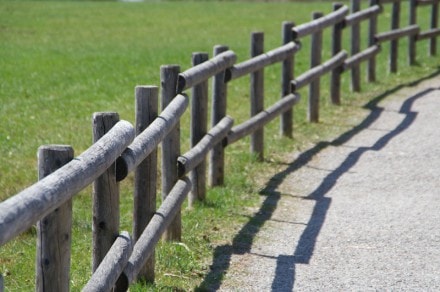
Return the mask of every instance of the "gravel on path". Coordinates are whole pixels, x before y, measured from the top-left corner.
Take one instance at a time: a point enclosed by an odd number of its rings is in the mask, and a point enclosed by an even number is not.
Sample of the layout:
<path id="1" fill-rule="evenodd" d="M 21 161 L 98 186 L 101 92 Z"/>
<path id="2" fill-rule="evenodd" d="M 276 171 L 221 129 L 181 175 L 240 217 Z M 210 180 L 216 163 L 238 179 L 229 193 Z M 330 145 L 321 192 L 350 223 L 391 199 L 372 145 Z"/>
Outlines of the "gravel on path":
<path id="1" fill-rule="evenodd" d="M 228 291 L 440 291 L 440 75 L 410 87 L 404 87 L 377 104 L 361 124 L 348 133 L 331 142 L 324 142 L 303 153 L 292 153 L 287 159 L 289 166 L 268 184 L 266 192 L 271 194 L 263 203 L 271 206 L 250 247 L 240 252 L 234 252 L 228 259 L 226 276 L 215 290 Z"/>

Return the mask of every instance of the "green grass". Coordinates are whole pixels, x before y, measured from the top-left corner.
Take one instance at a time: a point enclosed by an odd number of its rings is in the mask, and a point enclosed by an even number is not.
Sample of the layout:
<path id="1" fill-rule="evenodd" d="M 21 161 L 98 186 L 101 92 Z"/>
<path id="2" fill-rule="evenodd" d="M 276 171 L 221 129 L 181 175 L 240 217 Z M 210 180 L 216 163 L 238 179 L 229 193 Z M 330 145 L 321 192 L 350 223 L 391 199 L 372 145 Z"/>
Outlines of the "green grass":
<path id="1" fill-rule="evenodd" d="M 211 52 L 214 45 L 225 44 L 235 51 L 241 61 L 248 58 L 250 32 L 258 30 L 265 32 L 265 48 L 269 50 L 280 45 L 281 21 L 292 20 L 299 24 L 309 21 L 312 11 L 319 10 L 327 14 L 332 10 L 330 2 L 266 3 L 222 2 L 157 2 L 135 3 L 105 2 L 0 2 L 0 190 L 1 201 L 36 181 L 36 149 L 43 144 L 68 144 L 73 146 L 77 155 L 91 145 L 91 114 L 97 111 L 118 111 L 122 119 L 134 122 L 134 86 L 141 84 L 159 85 L 159 67 L 164 64 L 180 64 L 182 70 L 189 68 L 191 53 L 197 51 Z M 267 183 L 267 179 L 285 166 L 281 163 L 283 153 L 305 149 L 314 143 L 351 128 L 356 121 L 362 105 L 388 88 L 423 77 L 437 70 L 438 58 L 426 58 L 426 41 L 419 44 L 419 65 L 409 68 L 406 64 L 406 40 L 400 42 L 399 73 L 389 76 L 387 72 L 387 59 L 388 45 L 384 45 L 378 64 L 378 82 L 374 84 L 362 84 L 363 92 L 355 95 L 349 92 L 349 74 L 343 75 L 343 107 L 333 107 L 328 104 L 328 77 L 323 78 L 321 120 L 320 124 L 307 124 L 306 119 L 307 90 L 301 90 L 302 101 L 295 109 L 295 136 L 293 140 L 279 137 L 277 121 L 267 126 L 266 134 L 266 161 L 258 164 L 252 155 L 248 154 L 248 138 L 227 149 L 226 187 L 209 190 L 207 202 L 199 204 L 192 210 L 183 209 L 183 244 L 161 244 L 157 251 L 157 282 L 150 290 L 192 290 L 206 279 L 215 246 L 232 244 L 233 237 L 252 217 L 260 201 L 259 190 Z M 0 272 L 4 275 L 6 289 L 13 291 L 33 290 L 34 280 L 35 232 L 31 230 L 0 248 Z M 90 277 L 91 215 L 91 189 L 87 189 L 74 199 L 74 224 L 71 287 L 74 292 L 81 289 Z M 242 78 L 229 84 L 228 113 L 239 123 L 248 118 L 248 78 Z M 274 65 L 265 71 L 266 106 L 279 99 L 280 65 Z M 121 230 L 131 230 L 131 176 L 121 187 Z M 309 41 L 307 37 L 296 59 L 296 74 L 303 72 L 309 67 Z M 184 150 L 188 148 L 188 119 L 187 114 L 182 124 L 182 142 Z M 380 22 L 380 31 L 389 30 L 390 10 L 388 5 Z M 325 58 L 329 57 L 330 31 L 325 32 Z M 135 285 L 132 291 L 145 290 L 143 285 Z M 427 28 L 427 20 L 419 16 L 423 27 Z M 345 49 L 349 40 L 345 37 Z"/>

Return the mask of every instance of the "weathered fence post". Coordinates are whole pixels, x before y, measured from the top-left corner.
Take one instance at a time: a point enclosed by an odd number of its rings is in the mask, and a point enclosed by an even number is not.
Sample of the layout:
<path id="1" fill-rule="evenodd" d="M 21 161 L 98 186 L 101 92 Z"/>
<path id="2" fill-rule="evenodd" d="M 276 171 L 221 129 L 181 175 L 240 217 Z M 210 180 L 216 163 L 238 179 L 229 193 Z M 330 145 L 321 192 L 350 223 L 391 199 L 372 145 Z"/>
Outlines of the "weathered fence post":
<path id="1" fill-rule="evenodd" d="M 191 110 L 191 131 L 190 136 L 191 144 L 191 148 L 197 145 L 197 143 L 207 134 L 208 92 L 208 82 L 204 81 L 192 87 Z M 197 199 L 201 201 L 205 200 L 206 194 L 206 162 L 204 160 L 190 172 L 190 177 L 192 185 L 192 190 L 189 196 L 189 205 L 191 208 Z M 194 53 L 192 56 L 192 65 L 195 66 L 207 61 L 209 57 L 208 53 Z"/>
<path id="2" fill-rule="evenodd" d="M 212 105 L 211 126 L 213 127 L 219 122 L 226 116 L 227 100 L 227 84 L 225 81 L 225 71 L 213 76 L 212 91 Z M 209 174 L 210 180 L 210 184 L 212 187 L 219 186 L 224 184 L 224 147 L 222 143 L 218 143 L 212 150 L 210 154 Z M 227 51 L 229 48 L 225 46 L 218 45 L 214 47 L 214 57 L 221 53 Z"/>
<path id="3" fill-rule="evenodd" d="M 438 27 L 438 19 L 439 7 L 439 3 L 440 2 L 436 1 L 432 4 L 431 19 L 431 29 L 434 29 Z M 434 36 L 430 39 L 430 43 L 429 50 L 430 56 L 435 56 L 437 51 L 437 38 L 438 37 Z"/>
<path id="4" fill-rule="evenodd" d="M 153 150 L 146 159 L 141 162 L 135 170 L 134 189 L 133 232 L 133 238 L 135 243 L 139 239 L 143 231 L 155 213 L 156 209 L 157 175 L 157 150 Z M 158 115 L 158 86 L 137 86 L 135 89 L 135 106 L 136 123 L 135 125 L 136 135 L 141 134 L 154 120 Z M 150 282 L 154 282 L 155 274 L 155 256 L 153 250 L 152 254 L 138 274 L 138 278 Z"/>
<path id="5" fill-rule="evenodd" d="M 351 56 L 355 55 L 360 52 L 360 25 L 361 24 L 357 23 L 351 26 Z M 360 81 L 360 66 L 359 64 L 352 66 L 351 75 L 351 87 L 354 92 L 358 92 L 361 90 Z M 356 12 L 360 10 L 360 0 L 351 0 L 351 11 L 352 13 Z"/>
<path id="6" fill-rule="evenodd" d="M 178 180 L 177 163 L 177 159 L 180 154 L 180 122 L 178 122 L 175 127 L 162 142 L 162 199 L 164 200 L 172 189 Z M 177 82 L 180 71 L 180 67 L 177 65 L 166 65 L 161 67 L 161 108 L 163 111 L 176 95 Z M 163 235 L 164 240 L 171 241 L 181 241 L 181 211 L 179 210 L 172 222 Z"/>
<path id="7" fill-rule="evenodd" d="M 336 67 L 331 74 L 331 100 L 332 104 L 336 105 L 340 105 L 340 98 L 341 76 L 341 67 Z M 342 39 L 343 21 L 335 24 L 333 28 L 332 39 L 332 56 L 337 55 L 341 51 L 342 47 Z M 333 3 L 333 11 L 339 10 L 344 4 L 338 3 Z"/>
<path id="8" fill-rule="evenodd" d="M 409 43 L 408 44 L 408 59 L 409 65 L 414 65 L 416 62 L 416 39 L 417 35 L 410 35 L 408 39 Z M 417 23 L 417 0 L 410 0 L 409 3 L 409 25 L 413 25 Z"/>
<path id="9" fill-rule="evenodd" d="M 282 71 L 281 98 L 285 97 L 291 93 L 291 88 L 290 83 L 294 78 L 294 54 L 292 57 L 286 58 L 282 63 Z M 289 109 L 284 113 L 280 117 L 280 131 L 283 136 L 292 138 L 293 124 L 293 110 Z M 293 41 L 292 30 L 294 23 L 286 21 L 282 23 L 282 43 L 283 45 Z"/>
<path id="10" fill-rule="evenodd" d="M 72 199 L 68 201 L 37 223 L 37 238 L 36 281 L 36 291 L 69 291 L 70 275 L 71 239 L 72 217 Z M 47 146 L 41 146 L 38 150 L 38 175 L 40 180 L 42 179 L 73 159 L 74 153 L 73 148 L 69 146 L 59 145 L 49 145 Z"/>
<path id="11" fill-rule="evenodd" d="M 392 73 L 396 73 L 397 71 L 398 59 L 398 46 L 399 40 L 395 39 L 390 41 L 390 58 L 389 63 L 390 61 L 390 72 Z M 392 3 L 392 13 L 391 26 L 391 30 L 399 29 L 400 25 L 400 11 L 401 5 L 400 1 L 396 1 Z"/>
<path id="12" fill-rule="evenodd" d="M 264 69 L 261 69 L 252 73 L 251 72 L 250 83 L 250 96 L 251 110 L 250 115 L 253 116 L 264 110 Z M 260 128 L 253 133 L 252 132 L 250 141 L 251 145 L 251 152 L 257 155 L 257 159 L 261 161 L 264 159 L 264 128 Z M 264 32 L 254 32 L 251 36 L 251 49 L 250 51 L 251 57 L 255 57 L 259 55 L 264 53 Z"/>
<path id="13" fill-rule="evenodd" d="M 311 82 L 309 88 L 309 96 L 308 117 L 309 122 L 319 122 L 319 109 L 320 87 L 320 78 L 315 79 L 317 80 Z M 322 29 L 312 34 L 311 39 L 311 56 L 310 67 L 312 68 L 321 64 L 322 52 Z M 314 12 L 312 15 L 313 20 L 320 18 L 324 15 L 320 12 Z"/>
<path id="14" fill-rule="evenodd" d="M 119 234 L 119 184 L 116 180 L 116 168 L 114 162 L 99 178 L 94 181 L 93 188 L 93 222 L 92 226 L 93 234 L 93 254 L 92 269 L 95 271 Z M 103 113 L 93 113 L 93 142 L 95 143 L 111 129 L 119 120 L 119 115 L 113 112 Z"/>
<path id="15" fill-rule="evenodd" d="M 375 37 L 375 36 L 377 32 L 377 17 L 378 16 L 374 15 L 370 17 L 369 24 L 369 32 L 368 43 L 369 47 L 370 47 L 376 44 Z M 369 82 L 375 82 L 376 80 L 376 56 L 372 56 L 368 61 L 367 66 L 367 78 Z M 370 7 L 379 4 L 379 0 L 369 0 L 369 3 Z"/>

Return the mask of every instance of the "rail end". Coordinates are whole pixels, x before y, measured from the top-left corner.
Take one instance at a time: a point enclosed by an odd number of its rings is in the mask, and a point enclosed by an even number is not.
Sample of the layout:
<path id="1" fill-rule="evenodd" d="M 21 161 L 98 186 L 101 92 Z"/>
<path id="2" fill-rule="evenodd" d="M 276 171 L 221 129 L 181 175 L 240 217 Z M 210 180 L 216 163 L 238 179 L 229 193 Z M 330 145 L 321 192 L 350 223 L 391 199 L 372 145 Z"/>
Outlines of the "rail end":
<path id="1" fill-rule="evenodd" d="M 187 160 L 187 158 L 183 156 L 179 156 L 177 160 L 177 167 L 178 177 L 181 178 L 185 176 L 187 172 L 185 164 L 186 164 Z"/>
<path id="2" fill-rule="evenodd" d="M 294 80 L 292 80 L 291 83 L 290 87 L 291 87 L 290 91 L 292 92 L 290 93 L 296 93 L 297 89 L 298 89 L 297 86 L 297 82 Z"/>
<path id="3" fill-rule="evenodd" d="M 125 160 L 121 157 L 118 157 L 116 161 L 116 181 L 118 182 L 123 180 L 127 177 L 128 173 L 128 166 Z"/>
<path id="4" fill-rule="evenodd" d="M 122 273 L 119 277 L 115 285 L 115 287 L 114 291 L 128 291 L 129 285 L 129 280 L 127 276 L 127 275 L 124 274 L 126 273 Z"/>
<path id="5" fill-rule="evenodd" d="M 229 68 L 225 70 L 224 78 L 224 82 L 226 83 L 230 81 L 231 81 L 232 77 L 232 75 L 231 68 Z"/>
<path id="6" fill-rule="evenodd" d="M 185 89 L 186 85 L 186 81 L 185 77 L 181 74 L 178 75 L 178 76 L 176 92 L 178 94 L 182 93 L 186 88 Z"/>
<path id="7" fill-rule="evenodd" d="M 292 28 L 291 35 L 293 41 L 297 42 L 299 39 L 299 35 L 297 31 L 296 32 L 295 28 Z"/>

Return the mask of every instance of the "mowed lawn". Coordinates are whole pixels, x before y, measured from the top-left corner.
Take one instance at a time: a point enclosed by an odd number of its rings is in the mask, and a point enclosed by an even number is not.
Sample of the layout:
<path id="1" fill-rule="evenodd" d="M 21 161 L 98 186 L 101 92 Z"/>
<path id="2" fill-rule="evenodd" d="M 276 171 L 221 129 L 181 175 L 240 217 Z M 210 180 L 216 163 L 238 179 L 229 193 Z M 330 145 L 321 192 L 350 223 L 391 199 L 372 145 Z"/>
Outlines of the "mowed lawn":
<path id="1" fill-rule="evenodd" d="M 77 156 L 91 145 L 91 117 L 94 111 L 117 111 L 122 119 L 134 122 L 134 86 L 139 85 L 159 85 L 159 67 L 165 64 L 180 64 L 182 71 L 190 67 L 192 52 L 212 52 L 213 45 L 222 44 L 227 45 L 236 52 L 240 62 L 249 57 L 249 36 L 252 31 L 265 31 L 265 49 L 269 50 L 281 45 L 281 22 L 287 20 L 302 23 L 309 21 L 312 10 L 328 13 L 332 10 L 331 2 L 260 3 L 248 2 L 155 2 L 133 3 L 111 2 L 2 2 L 0 8 L 0 200 L 4 200 L 37 180 L 36 151 L 41 144 L 72 144 Z M 213 249 L 216 245 L 230 242 L 238 228 L 252 213 L 242 210 L 258 204 L 258 191 L 261 187 L 252 175 L 270 168 L 275 172 L 277 156 L 270 153 L 294 151 L 319 140 L 327 134 L 346 129 L 343 118 L 349 116 L 367 100 L 389 87 L 425 76 L 437 70 L 438 58 L 426 58 L 426 42 L 418 45 L 420 54 L 419 65 L 410 69 L 406 65 L 406 50 L 402 49 L 399 64 L 402 72 L 388 77 L 386 66 L 387 44 L 379 60 L 378 84 L 363 85 L 365 94 L 350 94 L 348 74 L 343 77 L 344 106 L 337 108 L 328 106 L 328 78 L 323 79 L 323 124 L 308 125 L 305 120 L 307 90 L 303 92 L 303 100 L 295 111 L 295 140 L 279 139 L 277 123 L 271 123 L 266 137 L 272 142 L 268 144 L 268 160 L 262 164 L 254 163 L 253 157 L 248 154 L 248 143 L 244 141 L 228 149 L 228 163 L 226 187 L 210 190 L 209 203 L 184 211 L 184 245 L 164 244 L 158 251 L 158 282 L 149 289 L 192 289 L 201 283 L 208 272 Z M 34 281 L 35 232 L 31 230 L 0 249 L 0 272 L 4 275 L 6 288 L 12 291 L 33 290 Z M 74 227 L 71 287 L 74 291 L 81 289 L 90 277 L 91 221 L 90 188 L 74 199 Z M 231 82 L 229 88 L 228 113 L 239 123 L 248 118 L 248 78 Z M 280 67 L 276 65 L 266 70 L 266 105 L 270 105 L 280 97 Z M 121 229 L 131 230 L 131 178 L 121 186 Z M 309 67 L 309 43 L 305 39 L 302 51 L 298 54 L 296 72 L 301 73 Z M 183 149 L 188 147 L 188 116 L 182 124 Z M 389 29 L 390 14 L 388 7 L 381 19 L 380 31 Z M 330 56 L 330 29 L 325 36 L 324 59 Z M 425 27 L 428 19 L 420 17 Z M 402 48 L 406 48 L 406 40 L 401 42 Z M 139 291 L 146 287 L 136 286 Z M 362 29 L 366 36 L 366 25 Z"/>

